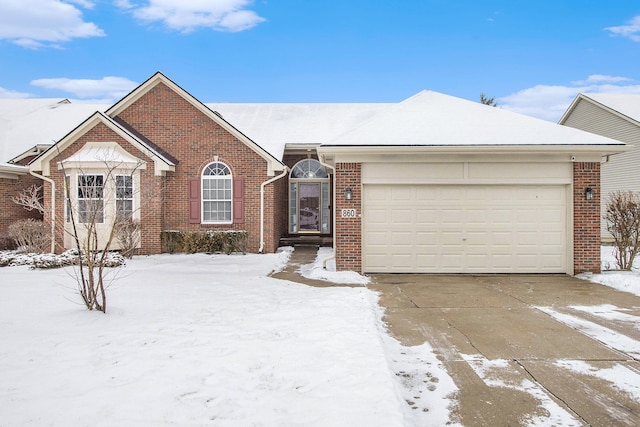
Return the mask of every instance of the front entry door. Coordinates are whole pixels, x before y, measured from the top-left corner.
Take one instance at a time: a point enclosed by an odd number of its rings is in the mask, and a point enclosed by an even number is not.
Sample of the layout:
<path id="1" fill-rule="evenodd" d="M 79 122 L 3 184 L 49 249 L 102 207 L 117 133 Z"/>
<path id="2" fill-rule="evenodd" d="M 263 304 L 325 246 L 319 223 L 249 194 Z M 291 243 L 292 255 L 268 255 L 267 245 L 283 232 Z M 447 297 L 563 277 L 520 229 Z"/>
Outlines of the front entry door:
<path id="1" fill-rule="evenodd" d="M 321 183 L 299 183 L 299 218 L 300 232 L 320 232 L 321 216 Z"/>

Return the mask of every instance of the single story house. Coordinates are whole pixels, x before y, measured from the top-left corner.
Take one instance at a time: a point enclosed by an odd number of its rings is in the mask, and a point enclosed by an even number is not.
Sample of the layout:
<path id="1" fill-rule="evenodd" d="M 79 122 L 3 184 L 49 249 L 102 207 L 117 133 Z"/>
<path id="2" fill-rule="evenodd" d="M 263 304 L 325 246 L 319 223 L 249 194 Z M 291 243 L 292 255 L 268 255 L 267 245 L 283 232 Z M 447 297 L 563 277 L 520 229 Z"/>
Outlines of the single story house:
<path id="1" fill-rule="evenodd" d="M 640 175 L 637 171 L 640 167 L 640 94 L 586 93 L 578 94 L 559 122 L 562 125 L 582 130 L 624 142 L 630 145 L 630 150 L 615 156 L 605 156 L 601 165 L 601 188 L 602 192 L 601 205 L 602 213 L 606 211 L 607 196 L 615 191 L 626 190 L 640 192 Z M 601 235 L 604 242 L 612 241 L 612 237 L 608 231 L 606 222 L 603 217 L 601 224 Z"/>
<path id="2" fill-rule="evenodd" d="M 337 269 L 363 272 L 470 273 L 576 273 L 600 270 L 600 159 L 627 150 L 622 142 L 428 90 L 396 104 L 204 104 L 161 73 L 155 74 L 114 105 L 93 113 L 28 164 L 29 172 L 44 179 L 44 202 L 49 207 L 55 202 L 55 217 L 68 221 L 64 189 L 69 188 L 72 203 L 79 207 L 76 220 L 82 222 L 82 206 L 97 202 L 104 208 L 104 224 L 118 212 L 126 212 L 142 222 L 140 253 L 161 253 L 162 231 L 247 230 L 250 252 L 275 252 L 282 237 L 325 237 L 333 240 Z M 86 190 L 98 183 L 105 191 L 91 195 Z M 71 241 L 60 239 L 59 247 L 70 247 Z"/>

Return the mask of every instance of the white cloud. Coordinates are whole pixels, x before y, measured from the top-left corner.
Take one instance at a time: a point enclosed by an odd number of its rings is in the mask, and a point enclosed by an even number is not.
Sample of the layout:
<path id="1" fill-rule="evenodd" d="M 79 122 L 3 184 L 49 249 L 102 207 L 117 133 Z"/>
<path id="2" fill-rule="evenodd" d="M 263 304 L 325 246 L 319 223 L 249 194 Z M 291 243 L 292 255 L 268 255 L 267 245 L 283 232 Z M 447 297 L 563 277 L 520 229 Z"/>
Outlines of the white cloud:
<path id="1" fill-rule="evenodd" d="M 79 98 L 95 98 L 112 101 L 117 100 L 123 97 L 136 87 L 137 83 L 122 77 L 117 77 L 109 76 L 98 80 L 94 79 L 79 79 L 59 78 L 39 79 L 31 81 L 31 85 L 48 89 L 52 89 L 70 93 Z"/>
<path id="2" fill-rule="evenodd" d="M 640 42 L 640 15 L 635 17 L 626 25 L 609 27 L 604 29 L 608 31 L 613 35 L 619 36 L 626 37 L 636 42 Z"/>
<path id="3" fill-rule="evenodd" d="M 1 0 L 0 5 L 0 39 L 6 39 L 18 45 L 28 48 L 36 48 L 45 46 L 58 47 L 60 42 L 66 42 L 75 38 L 99 37 L 105 35 L 104 31 L 91 22 L 85 22 L 82 17 L 82 11 L 72 4 L 72 2 L 82 7 L 93 7 L 93 2 L 85 0 L 70 0 L 66 2 L 59 0 Z"/>
<path id="4" fill-rule="evenodd" d="M 624 77 L 613 76 L 594 74 L 596 75 L 590 75 L 587 79 L 578 81 L 572 82 L 572 85 L 587 85 L 597 83 L 618 83 L 634 81 L 632 79 Z"/>
<path id="5" fill-rule="evenodd" d="M 499 106 L 504 109 L 540 118 L 546 120 L 557 122 L 569 106 L 578 93 L 631 93 L 640 94 L 640 84 L 635 84 L 633 79 L 623 77 L 600 75 L 592 75 L 583 80 L 575 81 L 568 85 L 538 85 L 528 88 L 498 99 Z"/>
<path id="6" fill-rule="evenodd" d="M 84 8 L 91 9 L 93 8 L 95 4 L 94 3 L 93 1 L 83 0 L 66 0 L 67 3 L 71 3 L 76 4 Z"/>
<path id="7" fill-rule="evenodd" d="M 114 0 L 114 4 L 119 8 L 124 9 L 128 9 L 133 8 L 133 6 L 129 0 Z"/>
<path id="8" fill-rule="evenodd" d="M 27 93 L 20 92 L 0 87 L 0 98 L 26 98 L 31 97 L 31 95 Z"/>
<path id="9" fill-rule="evenodd" d="M 185 32 L 189 32 L 202 27 L 209 28 L 219 31 L 237 32 L 251 28 L 266 20 L 255 12 L 246 8 L 253 2 L 249 0 L 148 0 L 143 3 L 127 0 L 119 0 L 115 3 L 122 9 L 130 11 L 136 18 L 144 22 L 163 22 L 169 29 Z"/>

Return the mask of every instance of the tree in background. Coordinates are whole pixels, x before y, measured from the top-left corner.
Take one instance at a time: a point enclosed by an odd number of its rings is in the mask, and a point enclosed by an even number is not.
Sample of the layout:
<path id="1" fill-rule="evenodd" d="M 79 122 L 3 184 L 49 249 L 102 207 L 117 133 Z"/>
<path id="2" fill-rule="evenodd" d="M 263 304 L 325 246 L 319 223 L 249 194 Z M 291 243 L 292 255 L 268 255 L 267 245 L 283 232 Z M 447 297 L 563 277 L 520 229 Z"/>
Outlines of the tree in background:
<path id="1" fill-rule="evenodd" d="M 494 96 L 490 98 L 488 97 L 483 93 L 481 93 L 480 96 L 480 103 L 482 104 L 491 106 L 496 107 L 498 106 L 498 104 Z"/>

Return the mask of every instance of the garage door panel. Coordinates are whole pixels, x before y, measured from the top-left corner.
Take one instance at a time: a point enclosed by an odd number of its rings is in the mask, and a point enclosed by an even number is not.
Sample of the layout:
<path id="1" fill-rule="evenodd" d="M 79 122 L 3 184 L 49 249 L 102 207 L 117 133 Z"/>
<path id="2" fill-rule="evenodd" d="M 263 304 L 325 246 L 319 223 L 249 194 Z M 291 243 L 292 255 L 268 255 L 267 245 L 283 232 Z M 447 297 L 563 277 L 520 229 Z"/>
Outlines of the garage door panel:
<path id="1" fill-rule="evenodd" d="M 493 209 L 491 213 L 490 223 L 496 225 L 507 224 L 511 224 L 513 220 L 513 216 L 514 212 L 509 209 Z"/>
<path id="2" fill-rule="evenodd" d="M 413 211 L 409 209 L 392 209 L 391 212 L 391 221 L 395 224 L 399 225 L 406 224 L 413 226 L 414 222 L 414 218 Z"/>
<path id="3" fill-rule="evenodd" d="M 439 213 L 437 210 L 429 208 L 428 209 L 416 207 L 415 209 L 416 213 L 416 219 L 417 223 L 422 224 L 436 224 L 438 220 Z"/>
<path id="4" fill-rule="evenodd" d="M 374 247 L 383 247 L 386 251 L 387 245 L 387 232 L 369 232 L 366 237 L 369 247 L 373 248 Z"/>
<path id="5" fill-rule="evenodd" d="M 551 186 L 545 187 L 484 185 L 470 186 L 450 185 L 365 185 L 363 211 L 363 264 L 366 272 L 432 272 L 436 273 L 457 272 L 566 272 L 567 229 L 566 186 Z"/>
<path id="6" fill-rule="evenodd" d="M 410 230 L 406 232 L 396 232 L 392 233 L 391 237 L 391 241 L 394 248 L 408 247 L 411 249 L 414 245 L 413 234 Z"/>
<path id="7" fill-rule="evenodd" d="M 415 198 L 415 194 L 411 187 L 407 187 L 401 186 L 403 187 L 399 187 L 392 192 L 390 197 L 391 201 L 396 202 L 406 202 L 411 200 Z"/>

